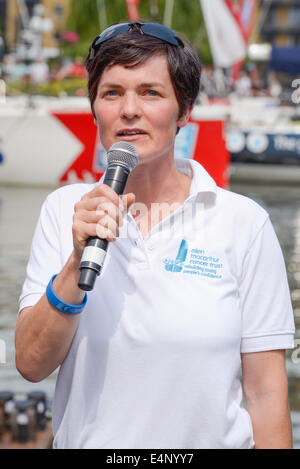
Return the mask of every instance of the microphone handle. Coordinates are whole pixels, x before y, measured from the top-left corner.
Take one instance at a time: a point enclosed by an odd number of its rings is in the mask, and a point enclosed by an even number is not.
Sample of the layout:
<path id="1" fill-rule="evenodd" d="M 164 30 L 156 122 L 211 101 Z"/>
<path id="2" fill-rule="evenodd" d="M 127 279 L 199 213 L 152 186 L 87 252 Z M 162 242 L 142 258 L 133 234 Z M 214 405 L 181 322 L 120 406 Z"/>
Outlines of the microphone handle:
<path id="1" fill-rule="evenodd" d="M 96 277 L 100 274 L 105 258 L 108 246 L 108 240 L 96 237 L 90 237 L 84 250 L 79 268 L 81 272 L 78 284 L 79 288 L 85 291 L 91 291 L 94 287 Z M 118 195 L 122 195 L 124 193 L 130 172 L 129 168 L 120 164 L 121 163 L 115 164 L 113 163 L 108 166 L 103 183 L 111 187 Z"/>

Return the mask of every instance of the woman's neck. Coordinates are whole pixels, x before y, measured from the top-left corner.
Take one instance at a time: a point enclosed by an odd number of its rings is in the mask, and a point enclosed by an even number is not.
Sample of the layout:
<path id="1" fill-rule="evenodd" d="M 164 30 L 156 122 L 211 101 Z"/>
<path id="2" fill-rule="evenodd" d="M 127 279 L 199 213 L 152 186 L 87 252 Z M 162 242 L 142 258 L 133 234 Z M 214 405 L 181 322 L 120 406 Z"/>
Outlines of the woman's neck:
<path id="1" fill-rule="evenodd" d="M 140 163 L 131 173 L 126 189 L 126 193 L 133 192 L 136 196 L 136 202 L 141 203 L 150 208 L 152 203 L 175 203 L 173 202 L 183 203 L 188 196 L 190 191 L 191 179 L 186 175 L 180 172 L 175 166 L 174 159 L 166 158 L 161 158 L 154 161 Z"/>

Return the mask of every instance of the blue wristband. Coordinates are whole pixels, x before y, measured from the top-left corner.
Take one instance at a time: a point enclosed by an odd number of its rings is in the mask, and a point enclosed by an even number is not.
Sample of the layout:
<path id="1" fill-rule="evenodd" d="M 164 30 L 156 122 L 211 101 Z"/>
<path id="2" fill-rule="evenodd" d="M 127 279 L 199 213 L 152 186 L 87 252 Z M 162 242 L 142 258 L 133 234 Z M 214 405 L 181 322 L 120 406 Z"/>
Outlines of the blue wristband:
<path id="1" fill-rule="evenodd" d="M 62 312 L 68 314 L 78 314 L 82 312 L 87 302 L 87 295 L 85 292 L 85 295 L 83 303 L 79 305 L 71 305 L 64 302 L 64 301 L 57 297 L 53 289 L 53 282 L 57 275 L 56 273 L 51 279 L 47 287 L 46 291 L 46 295 L 49 302 L 53 307 Z"/>

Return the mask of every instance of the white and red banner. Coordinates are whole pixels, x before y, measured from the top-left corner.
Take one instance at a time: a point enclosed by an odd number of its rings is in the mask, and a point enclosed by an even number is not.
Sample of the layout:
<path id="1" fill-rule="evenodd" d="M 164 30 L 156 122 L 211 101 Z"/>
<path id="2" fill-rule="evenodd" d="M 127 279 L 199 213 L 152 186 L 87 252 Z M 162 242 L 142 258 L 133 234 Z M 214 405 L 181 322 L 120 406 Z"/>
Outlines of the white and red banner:
<path id="1" fill-rule="evenodd" d="M 257 4 L 257 0 L 241 0 L 238 2 L 235 0 L 225 0 L 228 7 L 234 16 L 239 27 L 244 40 L 246 46 L 248 45 L 250 40 L 254 25 L 256 9 Z M 238 78 L 240 70 L 243 64 L 243 60 L 239 61 L 233 65 L 232 73 L 232 77 L 235 81 Z"/>
<path id="2" fill-rule="evenodd" d="M 239 26 L 245 42 L 247 45 L 250 39 L 254 24 L 255 14 L 256 10 L 257 0 L 241 0 L 238 2 L 235 0 L 225 0 L 228 7 L 236 19 Z"/>
<path id="3" fill-rule="evenodd" d="M 235 0 L 200 0 L 201 5 L 206 26 L 214 62 L 217 67 L 228 68 L 240 63 L 245 59 L 247 46 L 253 28 L 254 18 L 257 0 L 242 0 L 238 2 Z"/>
<path id="4" fill-rule="evenodd" d="M 106 153 L 100 141 L 97 128 L 87 100 L 83 99 L 86 106 L 82 105 L 72 108 L 66 101 L 66 107 L 62 106 L 61 99 L 57 99 L 57 108 L 50 98 L 51 105 L 40 108 L 21 108 L 20 104 L 8 103 L 0 108 L 0 183 L 39 185 L 49 185 L 53 186 L 81 181 L 92 183 L 98 181 L 106 168 Z M 225 123 L 218 116 L 218 120 L 204 119 L 195 114 L 186 127 L 182 129 L 176 138 L 175 147 L 175 157 L 190 158 L 199 161 L 214 179 L 219 186 L 228 188 L 228 176 L 229 154 L 226 147 L 225 134 Z"/>

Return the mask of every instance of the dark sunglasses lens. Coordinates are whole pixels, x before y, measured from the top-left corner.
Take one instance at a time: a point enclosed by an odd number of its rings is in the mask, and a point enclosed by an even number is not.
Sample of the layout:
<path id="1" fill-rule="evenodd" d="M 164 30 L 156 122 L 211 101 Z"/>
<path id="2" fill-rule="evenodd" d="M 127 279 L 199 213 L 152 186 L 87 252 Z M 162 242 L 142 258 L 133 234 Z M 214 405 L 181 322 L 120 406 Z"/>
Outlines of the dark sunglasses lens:
<path id="1" fill-rule="evenodd" d="M 130 27 L 128 23 L 123 24 L 119 25 L 114 25 L 108 28 L 101 33 L 98 39 L 95 43 L 95 47 L 102 43 L 110 39 L 127 31 L 131 28 Z"/>
<path id="2" fill-rule="evenodd" d="M 152 36 L 165 41 L 171 44 L 176 46 L 183 45 L 182 41 L 177 37 L 171 29 L 163 25 L 149 22 L 150 23 L 139 23 L 143 32 L 148 35 Z M 127 31 L 129 31 L 133 23 L 122 23 L 124 24 L 113 25 L 102 32 L 98 38 L 94 41 L 93 48 L 95 48 L 104 42 Z"/>
<path id="3" fill-rule="evenodd" d="M 169 43 L 178 47 L 179 43 L 173 31 L 169 28 L 165 26 L 159 24 L 153 23 L 144 23 L 142 26 L 142 31 L 146 34 L 156 37 Z"/>

